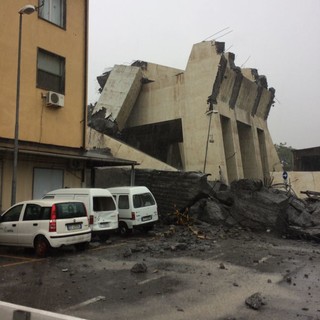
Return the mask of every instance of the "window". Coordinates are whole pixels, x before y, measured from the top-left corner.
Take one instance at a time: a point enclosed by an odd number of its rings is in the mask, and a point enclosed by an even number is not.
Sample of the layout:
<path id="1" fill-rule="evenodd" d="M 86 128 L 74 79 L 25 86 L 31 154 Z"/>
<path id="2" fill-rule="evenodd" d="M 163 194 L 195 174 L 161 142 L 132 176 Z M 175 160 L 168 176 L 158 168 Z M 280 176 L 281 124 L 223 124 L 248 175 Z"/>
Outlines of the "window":
<path id="1" fill-rule="evenodd" d="M 133 203 L 135 208 L 138 208 L 150 206 L 155 204 L 155 202 L 151 194 L 149 193 L 145 193 L 143 194 L 139 194 L 133 195 Z"/>
<path id="2" fill-rule="evenodd" d="M 108 197 L 103 196 L 99 197 L 93 197 L 93 210 L 97 212 L 105 211 L 116 210 L 116 208 L 115 203 L 112 197 Z"/>
<path id="3" fill-rule="evenodd" d="M 52 91 L 59 93 L 64 94 L 65 88 L 65 58 L 59 56 L 39 48 L 38 50 L 37 73 L 37 87 L 40 88 Z"/>
<path id="4" fill-rule="evenodd" d="M 4 222 L 18 221 L 20 216 L 20 215 L 23 205 L 18 205 L 10 209 L 3 217 L 2 215 L 1 221 Z"/>
<path id="5" fill-rule="evenodd" d="M 80 203 L 71 202 L 69 203 L 59 203 L 55 204 L 56 208 L 57 219 L 67 219 L 87 216 L 86 210 L 84 204 L 79 202 Z"/>
<path id="6" fill-rule="evenodd" d="M 23 219 L 23 221 L 38 220 L 49 220 L 50 218 L 50 214 L 51 208 L 49 207 L 42 207 L 36 204 L 28 204 L 26 207 Z"/>
<path id="7" fill-rule="evenodd" d="M 66 0 L 39 0 L 39 17 L 52 23 L 60 27 L 65 28 L 66 24 Z"/>
<path id="8" fill-rule="evenodd" d="M 127 195 L 121 195 L 119 196 L 118 205 L 119 209 L 129 209 L 129 199 Z"/>
<path id="9" fill-rule="evenodd" d="M 41 214 L 41 207 L 39 205 L 33 204 L 28 204 L 26 207 L 26 208 L 23 220 L 25 221 L 28 220 L 40 220 Z"/>

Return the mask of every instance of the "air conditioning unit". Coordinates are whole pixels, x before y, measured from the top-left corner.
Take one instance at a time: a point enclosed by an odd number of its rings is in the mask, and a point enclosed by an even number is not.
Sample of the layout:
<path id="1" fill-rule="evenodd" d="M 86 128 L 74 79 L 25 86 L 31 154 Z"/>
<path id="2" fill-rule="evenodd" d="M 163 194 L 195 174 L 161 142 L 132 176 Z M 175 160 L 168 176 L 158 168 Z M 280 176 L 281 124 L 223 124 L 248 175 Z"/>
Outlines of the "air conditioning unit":
<path id="1" fill-rule="evenodd" d="M 62 107 L 64 106 L 64 95 L 54 92 L 50 91 L 48 92 L 47 93 L 46 100 L 46 104 L 47 106 Z"/>

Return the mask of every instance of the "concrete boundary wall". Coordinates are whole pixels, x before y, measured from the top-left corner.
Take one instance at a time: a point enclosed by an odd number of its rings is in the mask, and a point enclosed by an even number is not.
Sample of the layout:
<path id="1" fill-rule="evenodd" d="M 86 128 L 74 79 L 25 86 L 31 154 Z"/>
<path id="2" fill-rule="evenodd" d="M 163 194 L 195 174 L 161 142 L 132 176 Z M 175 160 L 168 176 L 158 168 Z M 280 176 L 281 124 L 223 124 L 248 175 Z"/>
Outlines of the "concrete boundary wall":
<path id="1" fill-rule="evenodd" d="M 135 169 L 135 186 L 145 186 L 149 188 L 155 197 L 158 205 L 159 214 L 166 213 L 171 213 L 175 212 L 175 208 L 180 209 L 184 208 L 196 201 L 199 196 L 208 195 L 213 191 L 211 186 L 207 180 L 207 175 L 200 172 L 188 172 L 153 170 Z M 130 184 L 130 170 L 125 168 L 120 169 L 110 168 L 100 168 L 95 170 L 95 183 L 94 187 L 107 188 L 117 186 L 124 186 Z"/>
<path id="2" fill-rule="evenodd" d="M 291 187 L 298 197 L 303 198 L 307 197 L 305 196 L 307 195 L 301 194 L 301 191 L 308 191 L 306 190 L 320 192 L 320 172 L 306 172 L 290 171 L 292 172 L 288 172 L 288 177 L 287 181 L 290 186 L 291 184 Z M 273 179 L 273 184 L 284 183 L 284 181 L 282 175 L 283 172 L 272 172 L 270 174 Z"/>
<path id="3" fill-rule="evenodd" d="M 1 320 L 86 320 L 86 319 L 55 313 L 27 307 L 9 303 L 0 301 L 0 312 Z"/>

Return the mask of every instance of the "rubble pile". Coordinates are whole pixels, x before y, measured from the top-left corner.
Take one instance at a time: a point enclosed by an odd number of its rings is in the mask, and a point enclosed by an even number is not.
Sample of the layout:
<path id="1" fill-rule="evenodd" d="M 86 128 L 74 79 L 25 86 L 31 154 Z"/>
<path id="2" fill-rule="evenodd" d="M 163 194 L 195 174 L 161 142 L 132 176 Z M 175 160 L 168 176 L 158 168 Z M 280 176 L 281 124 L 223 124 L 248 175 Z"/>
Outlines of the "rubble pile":
<path id="1" fill-rule="evenodd" d="M 265 187 L 262 181 L 258 180 L 243 179 L 234 182 L 228 187 L 224 185 L 213 191 L 210 195 L 206 194 L 202 198 L 198 195 L 194 198 L 198 199 L 192 205 L 180 209 L 176 208 L 175 214 L 162 215 L 163 221 L 169 224 L 185 224 L 189 226 L 199 222 L 214 226 L 222 226 L 226 228 L 240 227 L 254 231 L 270 231 L 285 236 L 304 238 L 307 239 L 320 240 L 320 201 L 313 198 L 312 201 L 301 199 L 290 193 L 277 189 Z"/>

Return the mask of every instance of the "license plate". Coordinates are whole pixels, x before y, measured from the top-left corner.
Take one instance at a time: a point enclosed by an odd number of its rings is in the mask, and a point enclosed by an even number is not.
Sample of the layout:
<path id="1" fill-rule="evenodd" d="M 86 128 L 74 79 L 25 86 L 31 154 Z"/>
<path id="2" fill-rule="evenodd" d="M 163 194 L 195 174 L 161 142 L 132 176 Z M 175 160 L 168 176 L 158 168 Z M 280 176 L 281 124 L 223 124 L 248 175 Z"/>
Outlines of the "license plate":
<path id="1" fill-rule="evenodd" d="M 106 227 L 110 224 L 107 222 L 103 222 L 105 223 L 100 223 L 100 227 Z"/>
<path id="2" fill-rule="evenodd" d="M 67 229 L 70 230 L 76 230 L 81 229 L 82 225 L 81 227 L 81 224 L 69 224 L 68 226 L 67 224 Z"/>
<path id="3" fill-rule="evenodd" d="M 145 216 L 144 218 L 143 216 L 141 220 L 144 221 L 148 221 L 152 219 L 152 216 Z"/>

